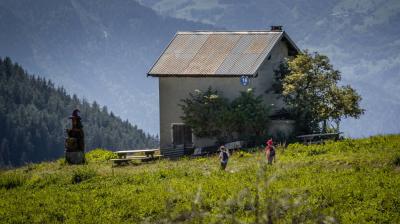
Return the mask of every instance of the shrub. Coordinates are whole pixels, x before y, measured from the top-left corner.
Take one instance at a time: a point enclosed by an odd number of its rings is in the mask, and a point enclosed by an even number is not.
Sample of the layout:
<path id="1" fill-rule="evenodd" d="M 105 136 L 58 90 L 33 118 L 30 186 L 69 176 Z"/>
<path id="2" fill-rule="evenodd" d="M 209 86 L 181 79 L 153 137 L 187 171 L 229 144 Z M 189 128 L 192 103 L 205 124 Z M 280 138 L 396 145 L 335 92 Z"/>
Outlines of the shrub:
<path id="1" fill-rule="evenodd" d="M 84 168 L 80 168 L 73 171 L 73 176 L 72 174 L 71 182 L 72 184 L 76 184 L 81 182 L 92 178 L 96 176 L 97 174 L 95 170 L 91 168 L 82 167 Z"/>
<path id="2" fill-rule="evenodd" d="M 98 162 L 107 161 L 111 159 L 117 158 L 117 155 L 113 152 L 108 150 L 102 149 L 96 149 L 86 153 L 85 157 L 87 162 Z"/>
<path id="3" fill-rule="evenodd" d="M 400 154 L 397 154 L 395 157 L 394 162 L 393 160 L 394 165 L 399 166 L 400 166 Z"/>

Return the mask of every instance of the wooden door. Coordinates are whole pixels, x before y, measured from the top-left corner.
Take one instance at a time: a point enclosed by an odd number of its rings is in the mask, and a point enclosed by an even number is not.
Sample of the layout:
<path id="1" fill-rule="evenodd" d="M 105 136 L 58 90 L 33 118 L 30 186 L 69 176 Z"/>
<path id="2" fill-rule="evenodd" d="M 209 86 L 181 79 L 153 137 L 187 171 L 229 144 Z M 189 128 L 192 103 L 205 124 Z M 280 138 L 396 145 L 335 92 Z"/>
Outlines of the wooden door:
<path id="1" fill-rule="evenodd" d="M 184 141 L 185 147 L 187 146 L 191 146 L 193 144 L 192 139 L 192 131 L 191 127 L 184 125 Z"/>
<path id="2" fill-rule="evenodd" d="M 192 130 L 189 126 L 182 124 L 174 124 L 172 127 L 172 133 L 173 141 L 172 141 L 174 145 L 192 145 Z"/>

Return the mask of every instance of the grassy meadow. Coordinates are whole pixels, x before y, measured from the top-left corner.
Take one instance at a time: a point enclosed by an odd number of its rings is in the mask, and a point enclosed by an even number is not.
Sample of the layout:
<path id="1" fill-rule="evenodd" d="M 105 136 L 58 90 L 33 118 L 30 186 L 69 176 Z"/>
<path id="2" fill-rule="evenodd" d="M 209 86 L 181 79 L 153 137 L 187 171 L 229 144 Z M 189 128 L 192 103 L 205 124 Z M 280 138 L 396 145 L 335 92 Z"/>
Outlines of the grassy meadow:
<path id="1" fill-rule="evenodd" d="M 389 135 L 356 140 L 345 140 L 338 142 L 328 142 L 323 145 L 304 146 L 299 144 L 291 144 L 286 148 L 278 147 L 276 164 L 267 166 L 264 153 L 256 148 L 235 152 L 230 159 L 226 171 L 220 171 L 217 156 L 190 159 L 186 157 L 176 161 L 162 160 L 149 163 L 136 163 L 126 166 L 112 167 L 109 159 L 115 155 L 107 151 L 97 150 L 87 153 L 88 165 L 66 165 L 62 159 L 56 161 L 37 164 L 30 164 L 17 169 L 0 171 L 0 223 L 269 223 L 400 223 L 400 135 Z"/>

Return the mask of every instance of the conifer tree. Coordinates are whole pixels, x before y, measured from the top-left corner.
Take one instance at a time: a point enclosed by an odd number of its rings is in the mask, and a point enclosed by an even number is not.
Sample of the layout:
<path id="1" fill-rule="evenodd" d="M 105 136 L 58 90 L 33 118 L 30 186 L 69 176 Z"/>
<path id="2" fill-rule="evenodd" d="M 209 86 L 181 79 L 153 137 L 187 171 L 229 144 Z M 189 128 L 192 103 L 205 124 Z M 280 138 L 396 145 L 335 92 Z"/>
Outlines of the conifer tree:
<path id="1" fill-rule="evenodd" d="M 75 107 L 80 109 L 86 136 L 86 151 L 100 147 L 114 150 L 121 149 L 131 149 L 158 146 L 158 138 L 146 136 L 143 131 L 134 126 L 127 121 L 123 122 L 120 118 L 109 112 L 107 107 L 102 107 L 96 102 L 90 103 L 84 99 L 80 100 L 76 94 L 70 96 L 63 87 L 56 87 L 51 81 L 41 77 L 28 75 L 18 64 L 13 64 L 10 58 L 0 59 L 0 167 L 12 165 L 17 166 L 29 162 L 36 162 L 58 158 L 62 156 L 64 148 L 65 129 L 70 126 L 68 118 Z"/>

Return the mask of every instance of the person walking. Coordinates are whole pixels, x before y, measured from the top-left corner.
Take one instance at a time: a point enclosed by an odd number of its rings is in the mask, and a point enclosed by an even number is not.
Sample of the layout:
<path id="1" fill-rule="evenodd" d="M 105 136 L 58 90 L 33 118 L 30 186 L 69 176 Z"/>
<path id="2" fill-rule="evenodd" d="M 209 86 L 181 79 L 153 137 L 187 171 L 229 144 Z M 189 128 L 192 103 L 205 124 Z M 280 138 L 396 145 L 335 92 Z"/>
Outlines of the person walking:
<path id="1" fill-rule="evenodd" d="M 219 157 L 221 166 L 221 170 L 225 170 L 226 167 L 230 156 L 229 153 L 224 146 L 221 146 L 220 148 L 220 152 Z"/>
<path id="2" fill-rule="evenodd" d="M 265 149 L 266 155 L 268 162 L 268 164 L 272 164 L 273 160 L 275 163 L 275 146 L 274 148 L 272 139 L 270 139 L 267 141 L 267 145 Z"/>

